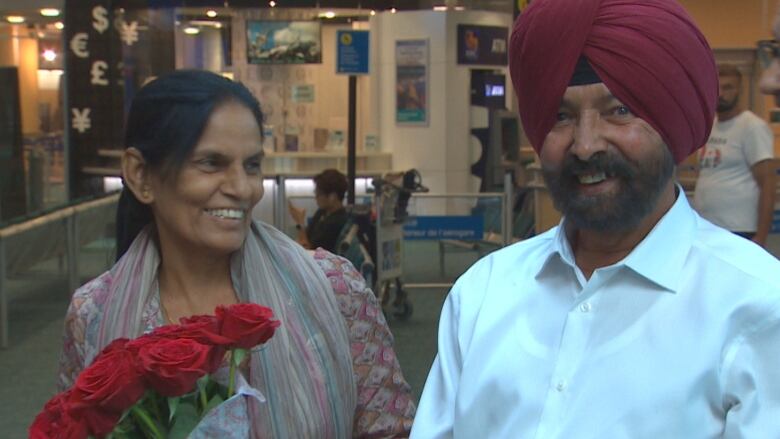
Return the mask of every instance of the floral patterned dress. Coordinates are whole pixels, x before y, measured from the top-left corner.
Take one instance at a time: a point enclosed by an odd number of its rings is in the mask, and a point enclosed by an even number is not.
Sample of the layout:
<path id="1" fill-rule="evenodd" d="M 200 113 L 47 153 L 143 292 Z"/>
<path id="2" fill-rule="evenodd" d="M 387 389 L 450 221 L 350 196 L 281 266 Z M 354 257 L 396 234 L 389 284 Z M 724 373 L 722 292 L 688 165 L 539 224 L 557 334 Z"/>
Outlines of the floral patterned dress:
<path id="1" fill-rule="evenodd" d="M 349 261 L 318 248 L 314 255 L 315 260 L 325 273 L 336 295 L 340 310 L 347 324 L 349 334 L 358 402 L 355 413 L 353 437 L 363 438 L 408 437 L 415 411 L 410 387 L 404 378 L 393 348 L 393 339 L 376 298 L 363 279 Z M 58 379 L 59 390 L 64 390 L 72 385 L 80 371 L 85 367 L 85 358 L 95 358 L 97 348 L 92 341 L 101 321 L 105 302 L 112 281 L 110 272 L 106 272 L 78 289 L 74 294 L 65 321 L 64 342 Z M 164 324 L 164 318 L 160 308 L 158 295 L 151 295 L 143 311 L 144 326 L 147 331 Z"/>

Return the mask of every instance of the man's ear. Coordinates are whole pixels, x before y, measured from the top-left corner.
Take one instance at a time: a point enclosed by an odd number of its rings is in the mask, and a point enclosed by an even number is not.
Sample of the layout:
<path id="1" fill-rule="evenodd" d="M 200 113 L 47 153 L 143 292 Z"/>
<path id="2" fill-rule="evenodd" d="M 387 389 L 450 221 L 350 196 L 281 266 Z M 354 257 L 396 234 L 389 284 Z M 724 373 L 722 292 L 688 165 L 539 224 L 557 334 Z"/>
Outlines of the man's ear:
<path id="1" fill-rule="evenodd" d="M 140 151 L 132 146 L 124 150 L 121 161 L 121 170 L 125 186 L 133 193 L 136 199 L 145 204 L 151 204 L 154 200 L 154 194 L 152 187 L 151 176 L 147 164 Z"/>

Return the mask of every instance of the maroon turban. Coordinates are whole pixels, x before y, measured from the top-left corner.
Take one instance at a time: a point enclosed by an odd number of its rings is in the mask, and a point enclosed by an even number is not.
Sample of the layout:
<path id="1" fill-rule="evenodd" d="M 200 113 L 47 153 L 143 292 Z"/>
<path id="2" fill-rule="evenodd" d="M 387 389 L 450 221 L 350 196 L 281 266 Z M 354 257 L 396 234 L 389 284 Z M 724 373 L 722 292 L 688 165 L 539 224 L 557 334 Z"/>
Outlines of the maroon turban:
<path id="1" fill-rule="evenodd" d="M 559 106 L 579 58 L 583 54 L 614 96 L 659 132 L 678 163 L 707 141 L 713 123 L 718 95 L 718 75 L 711 48 L 686 11 L 674 0 L 534 0 L 516 21 L 511 37 L 509 52 L 510 73 L 518 97 L 521 120 L 533 147 L 539 152 L 545 138 L 555 123 Z"/>

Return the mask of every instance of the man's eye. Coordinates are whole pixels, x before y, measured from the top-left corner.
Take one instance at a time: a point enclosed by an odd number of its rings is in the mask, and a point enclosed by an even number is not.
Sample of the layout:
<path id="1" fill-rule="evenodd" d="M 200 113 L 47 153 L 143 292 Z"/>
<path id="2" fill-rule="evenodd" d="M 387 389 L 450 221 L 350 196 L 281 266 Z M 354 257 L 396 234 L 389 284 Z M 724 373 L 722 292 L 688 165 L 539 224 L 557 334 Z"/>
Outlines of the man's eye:
<path id="1" fill-rule="evenodd" d="M 558 112 L 556 116 L 556 120 L 559 122 L 563 122 L 568 120 L 571 118 L 570 117 L 569 113 L 565 112 Z"/>
<path id="2" fill-rule="evenodd" d="M 631 111 L 627 106 L 623 105 L 619 105 L 615 107 L 614 107 L 612 111 L 612 114 L 616 116 L 628 116 L 633 115 Z"/>

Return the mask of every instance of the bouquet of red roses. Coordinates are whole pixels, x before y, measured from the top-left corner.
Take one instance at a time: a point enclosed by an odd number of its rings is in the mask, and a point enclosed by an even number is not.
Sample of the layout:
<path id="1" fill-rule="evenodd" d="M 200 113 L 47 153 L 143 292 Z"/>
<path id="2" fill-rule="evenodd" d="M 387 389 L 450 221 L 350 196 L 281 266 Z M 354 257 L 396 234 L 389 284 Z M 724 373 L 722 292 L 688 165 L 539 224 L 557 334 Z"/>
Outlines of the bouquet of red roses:
<path id="1" fill-rule="evenodd" d="M 162 326 L 134 340 L 118 339 L 109 344 L 79 376 L 72 388 L 53 397 L 35 419 L 29 430 L 30 438 L 86 439 L 90 437 L 119 439 L 142 438 L 178 438 L 211 437 L 221 431 L 220 421 L 230 420 L 232 437 L 236 434 L 236 416 L 246 418 L 246 398 L 253 398 L 264 403 L 263 396 L 249 386 L 237 370 L 251 349 L 270 340 L 279 324 L 269 308 L 254 304 L 238 304 L 217 307 L 214 316 L 197 316 L 181 319 L 181 324 Z M 227 360 L 229 368 L 219 368 Z M 242 427 L 249 428 L 246 421 Z"/>

